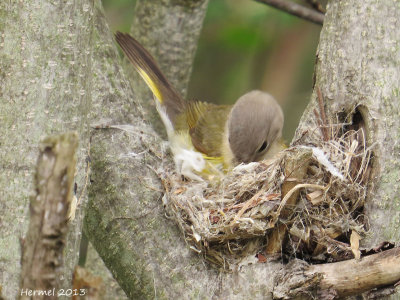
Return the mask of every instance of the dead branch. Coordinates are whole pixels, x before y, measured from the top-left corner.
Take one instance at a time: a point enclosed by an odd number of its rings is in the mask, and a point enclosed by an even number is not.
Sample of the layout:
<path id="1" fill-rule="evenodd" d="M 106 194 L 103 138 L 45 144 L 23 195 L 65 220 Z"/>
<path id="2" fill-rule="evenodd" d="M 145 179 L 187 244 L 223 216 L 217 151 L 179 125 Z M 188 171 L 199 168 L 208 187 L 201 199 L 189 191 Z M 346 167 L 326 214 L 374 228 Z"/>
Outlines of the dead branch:
<path id="1" fill-rule="evenodd" d="M 321 129 L 324 139 L 324 141 L 328 141 L 331 138 L 329 134 L 329 125 L 325 112 L 324 104 L 323 100 L 323 96 L 321 91 L 319 87 L 317 87 L 318 104 L 319 108 L 319 114 L 322 122 L 322 126 Z"/>
<path id="2" fill-rule="evenodd" d="M 354 259 L 330 264 L 312 265 L 306 273 L 308 275 L 316 273 L 323 273 L 323 278 L 320 283 L 320 289 L 334 289 L 340 297 L 359 294 L 366 291 L 388 285 L 394 284 L 400 280 L 400 248 L 397 247 L 380 253 L 364 257 L 360 260 Z"/>
<path id="3" fill-rule="evenodd" d="M 347 296 L 358 295 L 364 292 L 381 287 L 393 285 L 400 280 L 400 248 L 394 248 L 389 250 L 361 258 L 360 260 L 354 259 L 333 263 L 314 265 L 310 266 L 299 260 L 295 260 L 284 268 L 281 273 L 277 276 L 276 281 L 277 285 L 273 292 L 275 299 L 290 299 L 303 296 L 307 296 L 307 298 L 324 299 L 336 299 Z"/>
<path id="4" fill-rule="evenodd" d="M 73 193 L 73 186 L 76 161 L 75 157 L 78 141 L 77 133 L 69 133 L 47 138 L 41 143 L 35 178 L 35 195 L 30 198 L 30 221 L 28 231 L 23 244 L 21 282 L 21 291 L 28 292 L 20 295 L 21 299 L 30 299 L 28 291 L 50 291 L 54 288 L 57 290 L 59 278 L 59 272 L 63 264 L 63 251 L 67 230 L 67 218 Z M 47 295 L 41 295 L 35 299 L 44 299 Z M 50 295 L 54 300 L 58 295 Z"/>

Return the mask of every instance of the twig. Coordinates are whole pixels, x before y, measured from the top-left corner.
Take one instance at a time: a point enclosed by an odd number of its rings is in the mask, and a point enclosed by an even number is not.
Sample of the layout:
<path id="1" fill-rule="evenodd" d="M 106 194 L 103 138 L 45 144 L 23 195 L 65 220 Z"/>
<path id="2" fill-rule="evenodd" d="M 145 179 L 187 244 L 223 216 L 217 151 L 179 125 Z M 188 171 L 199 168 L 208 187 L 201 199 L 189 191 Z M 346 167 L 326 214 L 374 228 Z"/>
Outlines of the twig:
<path id="1" fill-rule="evenodd" d="M 262 190 L 259 191 L 259 192 L 254 195 L 251 199 L 247 201 L 236 215 L 232 221 L 231 220 L 230 226 L 233 226 L 237 221 L 243 214 L 253 203 L 255 201 L 257 202 L 260 197 L 264 191 Z"/>
<path id="2" fill-rule="evenodd" d="M 324 127 L 321 121 L 320 115 L 318 113 L 316 109 L 313 110 L 313 111 L 315 118 L 317 122 L 318 127 L 320 130 L 323 137 L 324 142 L 325 141 L 329 141 L 328 140 L 326 133 L 324 129 Z"/>
<path id="3" fill-rule="evenodd" d="M 299 189 L 304 188 L 323 188 L 318 185 L 312 184 L 299 184 L 305 177 L 310 161 L 312 155 L 310 150 L 304 150 L 304 151 L 294 154 L 286 159 L 285 166 L 285 180 L 282 186 L 282 199 L 275 215 L 270 221 L 270 226 L 275 228 L 271 230 L 268 236 L 268 243 L 265 252 L 269 255 L 274 255 L 280 253 L 282 248 L 282 244 L 287 234 L 287 226 L 283 223 L 276 224 L 279 219 L 283 220 L 287 218 L 299 199 Z"/>
<path id="4" fill-rule="evenodd" d="M 293 15 L 299 17 L 317 24 L 322 25 L 324 20 L 324 14 L 321 13 L 309 8 L 303 6 L 296 3 L 285 0 L 254 0 L 257 2 L 269 5 Z"/>
<path id="5" fill-rule="evenodd" d="M 400 279 L 400 248 L 394 248 L 389 250 L 361 258 L 361 260 L 353 259 L 338 262 L 312 265 L 308 265 L 304 262 L 300 263 L 287 264 L 280 274 L 278 274 L 275 280 L 280 283 L 274 289 L 273 294 L 275 298 L 284 299 L 298 299 L 299 295 L 303 295 L 307 299 L 341 299 L 347 296 L 351 296 L 358 295 L 364 292 L 378 289 L 381 287 L 389 288 L 394 286 Z"/>
<path id="6" fill-rule="evenodd" d="M 302 188 L 308 188 L 317 189 L 325 191 L 326 190 L 326 186 L 324 186 L 316 184 L 298 184 L 292 188 L 284 197 L 281 202 L 276 213 L 276 215 L 280 215 L 282 209 L 285 207 L 286 203 L 295 192 Z"/>
<path id="7" fill-rule="evenodd" d="M 81 192 L 76 205 L 78 207 L 80 206 L 82 199 L 86 191 L 89 181 L 91 164 L 90 150 L 91 142 L 91 138 L 88 144 L 87 154 L 86 161 L 85 180 L 84 185 Z"/>
<path id="8" fill-rule="evenodd" d="M 320 283 L 320 290 L 334 288 L 339 297 L 358 294 L 372 289 L 394 284 L 400 280 L 400 270 L 398 267 L 400 263 L 400 248 L 393 248 L 393 249 L 365 257 L 360 260 L 353 259 L 330 264 L 312 265 L 304 274 L 309 275 L 317 273 L 324 274 Z M 349 280 L 350 277 L 354 280 Z"/>
<path id="9" fill-rule="evenodd" d="M 319 107 L 321 115 L 321 116 L 323 123 L 325 126 L 328 125 L 328 124 L 324 108 L 323 101 L 323 97 L 319 87 L 318 86 L 317 91 Z"/>
<path id="10" fill-rule="evenodd" d="M 326 117 L 323 100 L 323 97 L 319 87 L 317 87 L 318 105 L 319 105 L 320 115 L 322 121 L 322 125 L 321 129 L 323 134 L 324 140 L 325 141 L 331 140 L 330 139 L 330 135 L 328 130 L 329 124 Z"/>
<path id="11" fill-rule="evenodd" d="M 325 14 L 326 11 L 318 0 L 306 0 L 307 3 L 317 11 L 321 13 Z"/>

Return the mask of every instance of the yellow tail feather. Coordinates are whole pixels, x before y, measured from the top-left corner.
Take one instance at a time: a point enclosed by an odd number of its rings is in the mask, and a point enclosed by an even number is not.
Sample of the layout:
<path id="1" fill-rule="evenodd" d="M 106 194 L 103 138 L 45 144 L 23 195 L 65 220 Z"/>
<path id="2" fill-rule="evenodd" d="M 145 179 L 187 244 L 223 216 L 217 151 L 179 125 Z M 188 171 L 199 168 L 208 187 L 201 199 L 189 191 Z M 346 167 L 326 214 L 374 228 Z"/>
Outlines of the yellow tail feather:
<path id="1" fill-rule="evenodd" d="M 162 104 L 163 104 L 164 98 L 163 100 L 163 96 L 160 90 L 157 85 L 143 69 L 137 66 L 136 67 L 140 75 L 146 83 L 151 90 L 154 95 L 158 101 Z"/>

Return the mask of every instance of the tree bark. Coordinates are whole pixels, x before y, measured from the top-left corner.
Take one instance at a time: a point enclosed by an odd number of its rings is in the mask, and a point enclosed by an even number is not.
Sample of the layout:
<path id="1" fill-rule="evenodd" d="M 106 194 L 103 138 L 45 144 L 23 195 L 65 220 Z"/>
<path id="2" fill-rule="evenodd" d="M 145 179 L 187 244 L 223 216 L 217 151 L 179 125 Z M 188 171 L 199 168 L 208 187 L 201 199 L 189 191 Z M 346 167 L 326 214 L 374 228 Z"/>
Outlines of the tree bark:
<path id="1" fill-rule="evenodd" d="M 6 298 L 15 299 L 18 289 L 20 266 L 20 247 L 19 238 L 23 237 L 27 230 L 27 216 L 30 193 L 33 189 L 33 175 L 38 154 L 38 142 L 46 136 L 73 130 L 79 134 L 79 141 L 77 173 L 75 180 L 78 186 L 77 195 L 82 195 L 85 179 L 85 161 L 88 142 L 88 131 L 91 102 L 91 81 L 92 75 L 90 58 L 93 22 L 91 1 L 80 1 L 76 0 L 57 5 L 46 1 L 22 1 L 18 2 L 0 1 L 0 79 L 0 162 L 1 166 L 0 179 L 1 200 L 0 253 L 0 282 L 2 293 Z M 78 210 L 74 221 L 70 226 L 65 260 L 66 270 L 60 277 L 68 281 L 71 277 L 72 271 L 77 259 L 82 219 L 82 210 Z M 82 197 L 81 208 L 85 203 L 85 197 Z"/>
<path id="2" fill-rule="evenodd" d="M 2 294 L 13 299 L 18 292 L 19 258 L 18 236 L 26 232 L 26 213 L 32 172 L 37 155 L 37 141 L 45 135 L 74 129 L 80 133 L 80 145 L 77 177 L 78 197 L 84 189 L 87 176 L 85 166 L 88 144 L 88 122 L 98 128 L 92 133 L 90 159 L 92 168 L 89 204 L 85 221 L 85 231 L 107 266 L 130 298 L 217 298 L 230 299 L 284 299 L 289 292 L 280 290 L 282 274 L 292 275 L 291 270 L 279 262 L 257 263 L 256 258 L 248 258 L 253 264 L 238 267 L 231 273 L 222 273 L 206 264 L 201 257 L 187 247 L 174 223 L 166 218 L 161 199 L 162 188 L 157 174 L 172 167 L 162 142 L 149 124 L 143 122 L 143 110 L 116 61 L 118 56 L 112 37 L 102 15 L 100 2 L 76 1 L 57 6 L 37 1 L 26 1 L 13 5 L 6 1 L 0 2 L 0 50 L 2 55 L 0 73 L 2 79 L 0 109 L 0 159 L 3 171 L 0 176 L 0 188 L 3 196 L 1 204 L 2 211 L 0 247 L 2 255 L 0 262 Z M 316 85 L 322 92 L 328 119 L 335 124 L 337 113 L 340 121 L 357 119 L 357 124 L 365 126 L 369 145 L 374 145 L 373 169 L 366 212 L 371 229 L 371 237 L 364 243 L 369 246 L 386 239 L 398 241 L 399 235 L 396 210 L 399 188 L 396 183 L 400 161 L 398 144 L 390 138 L 399 136 L 399 76 L 400 54 L 398 50 L 399 36 L 399 7 L 385 1 L 342 1 L 330 1 L 324 24 L 317 56 Z M 322 137 L 307 133 L 318 132 L 313 110 L 317 105 L 316 90 L 299 126 L 295 139 L 307 143 Z M 76 263 L 79 232 L 79 214 L 67 250 L 69 267 Z M 175 25 L 179 31 L 187 18 L 194 19 L 192 10 L 181 9 L 184 13 Z M 304 271 L 304 262 L 294 261 L 291 266 Z M 197 2 L 172 0 L 172 4 L 192 4 Z M 164 31 L 164 39 L 173 36 Z M 356 107 L 359 112 L 352 118 Z M 362 115 L 364 122 L 358 122 Z"/>
<path id="3" fill-rule="evenodd" d="M 96 249 L 130 298 L 179 298 L 185 299 L 193 297 L 243 299 L 251 295 L 255 298 L 272 299 L 279 299 L 290 294 L 290 289 L 283 292 L 279 288 L 281 273 L 291 276 L 291 269 L 286 269 L 278 261 L 239 267 L 234 273 L 220 273 L 203 264 L 201 258 L 189 251 L 173 223 L 164 218 L 164 211 L 158 198 L 162 195 L 160 186 L 151 169 L 143 168 L 143 164 L 161 164 L 164 170 L 171 167 L 161 160 L 163 151 L 158 146 L 158 139 L 144 134 L 146 131 L 132 127 L 126 129 L 135 135 L 114 134 L 113 146 L 103 135 L 95 134 L 97 149 L 93 151 L 92 158 L 94 162 L 92 171 L 94 183 L 91 188 L 91 199 L 85 225 L 85 229 Z M 366 60 L 361 64 L 362 70 L 352 66 L 351 71 L 345 71 L 348 61 L 359 60 L 361 48 L 366 54 L 371 48 L 363 49 L 363 45 L 370 45 L 364 39 L 372 38 L 370 42 L 377 42 L 367 32 L 365 37 L 355 23 L 359 18 L 370 24 L 383 24 L 380 13 L 375 15 L 370 12 L 378 10 L 390 14 L 394 14 L 373 1 L 366 2 L 360 0 L 352 5 L 345 0 L 338 3 L 334 1 L 330 4 L 321 37 L 316 70 L 317 84 L 324 96 L 327 116 L 331 123 L 337 122 L 335 113 L 339 113 L 340 121 L 349 121 L 354 108 L 361 102 L 366 106 L 364 87 L 357 83 L 370 84 L 371 89 L 376 82 L 369 83 L 365 78 L 375 79 L 373 59 Z M 312 112 L 317 105 L 315 92 L 299 126 L 295 140 L 303 136 L 302 143 L 307 143 L 321 136 L 308 135 L 302 136 L 304 132 L 315 132 L 318 125 Z M 149 141 L 141 146 L 137 146 L 128 164 L 121 157 L 121 150 L 126 151 L 146 140 L 146 135 Z M 358 41 L 361 45 L 353 46 L 354 36 L 358 31 L 360 35 Z M 368 123 L 368 113 L 365 118 L 368 134 L 374 130 Z M 396 88 L 394 75 L 392 81 L 384 81 L 393 88 Z M 350 88 L 352 99 L 342 93 Z M 371 108 L 370 113 L 376 113 L 379 104 L 375 101 L 375 110 Z M 296 261 L 292 263 L 297 268 L 301 268 L 302 263 Z M 160 38 L 158 34 L 152 41 L 158 44 Z M 332 64 L 331 68 L 336 68 L 334 73 L 325 64 Z M 374 51 L 383 51 L 381 44 Z M 133 178 L 137 180 L 127 183 L 126 179 Z M 399 64 L 395 59 L 393 67 Z M 297 275 L 300 281 L 302 271 Z M 343 18 L 347 22 L 337 22 Z M 374 157 L 380 157 L 376 151 Z M 354 22 L 349 26 L 349 19 Z M 359 78 L 354 83 L 352 78 Z M 372 145 L 370 135 L 368 142 Z M 379 90 L 372 93 L 379 94 Z M 369 186 L 371 191 L 375 187 Z"/>
<path id="4" fill-rule="evenodd" d="M 367 146 L 372 147 L 373 152 L 372 169 L 368 186 L 368 194 L 365 204 L 365 214 L 370 232 L 368 236 L 362 241 L 362 245 L 369 248 L 374 247 L 384 241 L 398 242 L 400 238 L 399 214 L 400 196 L 399 174 L 400 166 L 400 145 L 397 140 L 400 135 L 400 100 L 399 96 L 400 72 L 400 56 L 399 45 L 400 27 L 398 23 L 400 16 L 400 5 L 388 2 L 387 1 L 368 1 L 330 1 L 328 7 L 317 53 L 315 86 L 311 101 L 302 117 L 294 139 L 299 139 L 304 133 L 314 131 L 316 122 L 313 110 L 318 107 L 317 92 L 318 87 L 323 94 L 325 109 L 331 123 L 344 122 L 360 123 L 365 129 L 367 140 Z M 318 137 L 308 134 L 300 140 L 311 143 Z M 392 298 L 397 299 L 398 293 Z"/>
<path id="5" fill-rule="evenodd" d="M 331 123 L 360 121 L 353 118 L 357 111 L 356 118 L 362 117 L 366 133 L 368 146 L 373 148 L 373 167 L 368 187 L 369 195 L 366 201 L 366 213 L 370 230 L 370 234 L 363 242 L 366 247 L 374 247 L 383 241 L 400 241 L 399 215 L 398 211 L 400 191 L 398 182 L 400 166 L 400 144 L 396 141 L 400 135 L 400 102 L 399 98 L 400 68 L 400 56 L 399 45 L 400 28 L 397 23 L 400 17 L 400 7 L 384 1 L 330 1 L 328 10 L 317 53 L 315 87 L 310 104 L 303 115 L 294 140 L 300 138 L 305 132 L 314 130 L 316 122 L 312 109 L 317 108 L 317 87 L 322 91 L 327 116 Z M 308 134 L 303 141 L 309 142 L 318 137 Z"/>
<path id="6" fill-rule="evenodd" d="M 173 86 L 185 96 L 187 91 L 198 40 L 200 34 L 208 3 L 208 0 L 164 0 L 155 2 L 143 0 L 137 0 L 136 5 L 131 32 L 134 37 L 155 57 L 161 69 Z"/>

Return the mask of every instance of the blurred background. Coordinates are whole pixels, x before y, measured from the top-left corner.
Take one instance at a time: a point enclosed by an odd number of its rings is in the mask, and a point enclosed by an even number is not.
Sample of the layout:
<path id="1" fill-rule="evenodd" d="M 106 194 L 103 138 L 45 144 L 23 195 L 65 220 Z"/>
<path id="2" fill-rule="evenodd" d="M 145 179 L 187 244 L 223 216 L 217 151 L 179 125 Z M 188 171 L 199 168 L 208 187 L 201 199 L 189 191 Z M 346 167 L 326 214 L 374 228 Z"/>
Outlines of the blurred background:
<path id="1" fill-rule="evenodd" d="M 321 26 L 316 25 L 265 5 L 251 0 L 210 0 L 202 32 L 200 38 L 188 92 L 188 98 L 208 101 L 221 104 L 232 104 L 243 94 L 253 89 L 258 89 L 268 92 L 274 96 L 282 106 L 285 114 L 285 126 L 282 134 L 287 142 L 291 141 L 300 118 L 310 98 L 312 86 L 312 80 L 315 57 Z M 102 0 L 112 32 L 118 31 L 129 32 L 135 7 L 135 0 Z"/>

